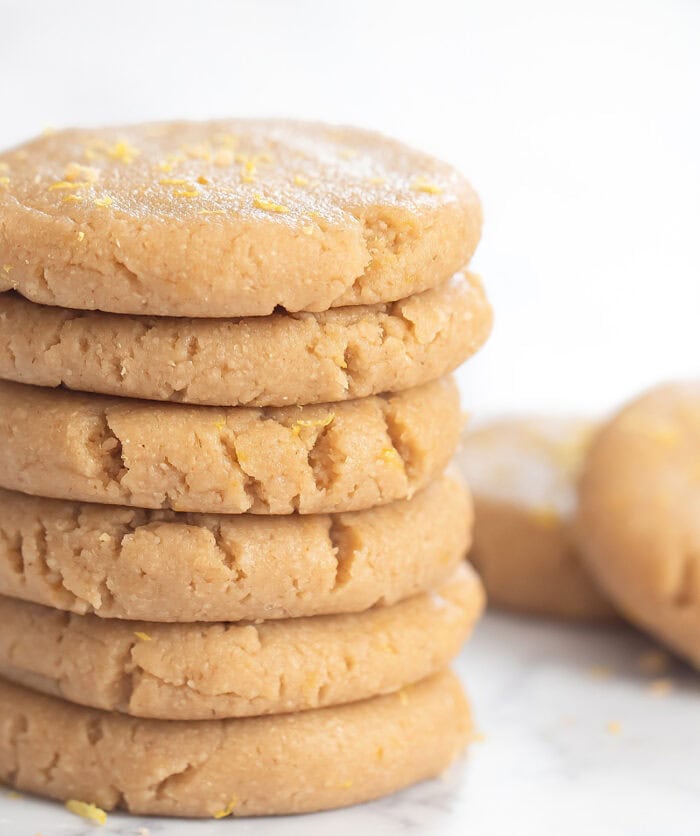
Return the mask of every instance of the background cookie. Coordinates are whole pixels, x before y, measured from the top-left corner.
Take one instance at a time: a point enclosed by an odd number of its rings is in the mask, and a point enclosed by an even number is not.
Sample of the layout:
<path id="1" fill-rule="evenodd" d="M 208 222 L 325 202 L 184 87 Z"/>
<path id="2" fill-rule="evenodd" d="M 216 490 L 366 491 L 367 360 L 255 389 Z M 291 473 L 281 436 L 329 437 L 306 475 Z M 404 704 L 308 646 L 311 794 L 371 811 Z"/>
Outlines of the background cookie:
<path id="1" fill-rule="evenodd" d="M 700 383 L 666 385 L 644 394 L 623 408 L 594 438 L 581 479 L 577 533 L 587 565 L 601 586 L 629 620 L 660 638 L 700 668 Z"/>
<path id="2" fill-rule="evenodd" d="M 424 593 L 389 607 L 374 608 L 361 613 L 242 624 L 161 624 L 99 619 L 93 616 L 66 615 L 56 610 L 0 596 L 0 673 L 4 678 L 76 703 L 137 716 L 176 720 L 207 719 L 285 713 L 356 701 L 391 692 L 438 672 L 456 655 L 483 608 L 483 590 L 476 574 L 463 565 L 447 584 L 434 592 Z"/>
<path id="3" fill-rule="evenodd" d="M 522 612 L 573 618 L 598 619 L 612 617 L 613 611 L 580 563 L 572 532 L 572 520 L 576 503 L 576 481 L 592 426 L 589 422 L 577 419 L 533 417 L 498 420 L 466 434 L 458 458 L 474 495 L 475 511 L 474 541 L 470 557 L 482 576 L 489 600 L 496 605 Z"/>
<path id="4" fill-rule="evenodd" d="M 462 419 L 457 388 L 453 380 L 448 377 L 395 395 L 378 396 L 337 404 L 263 410 L 239 407 L 221 408 L 135 401 L 0 382 L 0 486 L 40 496 L 196 512 L 279 514 L 358 510 L 410 496 L 444 468 L 457 445 Z"/>
<path id="5" fill-rule="evenodd" d="M 59 799 L 89 800 L 107 811 L 117 807 L 141 814 L 206 817 L 230 814 L 237 816 L 309 812 L 352 804 L 381 796 L 442 772 L 466 746 L 471 727 L 468 707 L 458 681 L 447 671 L 394 694 L 337 707 L 257 718 L 173 722 L 137 719 L 77 706 L 0 681 L 0 779 L 16 788 Z"/>
<path id="6" fill-rule="evenodd" d="M 158 621 L 228 621 L 281 618 L 360 611 L 380 603 L 391 604 L 445 582 L 466 553 L 470 542 L 472 510 L 469 494 L 454 473 L 444 475 L 410 499 L 356 513 L 279 517 L 243 515 L 201 515 L 105 506 L 46 499 L 0 490 L 0 594 L 82 614 L 91 612 L 104 617 Z"/>
<path id="7" fill-rule="evenodd" d="M 397 142 L 361 129 L 281 120 L 232 120 L 203 123 L 169 123 L 57 132 L 0 155 L 6 179 L 0 197 L 3 220 L 0 235 L 0 290 L 14 289 L 41 304 L 135 314 L 223 317 L 270 314 L 275 309 L 320 311 L 337 306 L 398 300 L 443 282 L 468 262 L 480 237 L 481 213 L 477 197 L 466 181 L 449 166 Z"/>
<path id="8" fill-rule="evenodd" d="M 340 401 L 390 391 L 395 392 L 433 380 L 451 371 L 481 346 L 491 330 L 491 310 L 478 278 L 470 274 L 458 274 L 447 284 L 390 304 L 341 308 L 321 313 L 282 314 L 234 320 L 189 320 L 81 312 L 33 304 L 14 294 L 0 295 L 0 378 L 42 386 L 65 386 L 71 389 L 115 395 L 199 404 L 273 406 Z"/>

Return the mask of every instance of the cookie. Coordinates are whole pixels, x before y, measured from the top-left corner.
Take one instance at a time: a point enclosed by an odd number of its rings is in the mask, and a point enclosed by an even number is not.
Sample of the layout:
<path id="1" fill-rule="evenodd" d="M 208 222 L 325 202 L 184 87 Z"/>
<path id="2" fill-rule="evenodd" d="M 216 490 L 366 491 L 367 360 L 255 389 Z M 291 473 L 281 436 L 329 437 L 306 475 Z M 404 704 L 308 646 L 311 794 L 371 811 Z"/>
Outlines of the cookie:
<path id="1" fill-rule="evenodd" d="M 457 446 L 462 421 L 457 388 L 452 379 L 444 379 L 394 395 L 378 396 L 331 405 L 261 409 L 238 407 L 222 408 L 155 403 L 45 389 L 0 381 L 0 486 L 36 495 L 74 500 L 207 513 L 306 514 L 358 510 L 410 496 L 442 471 Z"/>
<path id="2" fill-rule="evenodd" d="M 214 122 L 157 124 L 56 132 L 1 154 L 0 209 L 0 290 L 14 289 L 35 302 L 69 308 L 167 316 L 226 317 L 268 315 L 278 306 L 290 311 L 319 311 L 338 306 L 394 301 L 442 283 L 469 261 L 480 237 L 481 211 L 477 197 L 467 182 L 451 167 L 382 135 L 354 128 L 281 120 L 232 120 Z"/>
<path id="3" fill-rule="evenodd" d="M 0 490 L 0 594 L 82 614 L 93 613 L 101 617 L 158 621 L 229 621 L 285 618 L 361 611 L 378 604 L 391 604 L 444 583 L 468 551 L 473 513 L 468 493 L 454 473 L 448 473 L 409 499 L 364 511 L 332 515 L 273 517 L 246 515 L 200 515 L 85 504 L 38 498 Z"/>
<path id="4" fill-rule="evenodd" d="M 596 435 L 587 457 L 580 484 L 577 536 L 589 569 L 616 606 L 630 621 L 654 635 L 700 669 L 700 383 L 668 384 L 649 391 L 620 410 Z"/>
<path id="5" fill-rule="evenodd" d="M 0 778 L 12 787 L 61 800 L 89 801 L 104 810 L 125 809 L 135 814 L 198 817 L 246 816 L 311 812 L 354 804 L 376 798 L 442 773 L 465 748 L 472 730 L 469 708 L 457 678 L 447 671 L 395 693 L 345 705 L 268 717 L 176 722 L 134 718 L 79 706 L 0 681 Z"/>
<path id="6" fill-rule="evenodd" d="M 253 716 L 298 711 L 350 702 L 392 692 L 440 671 L 456 655 L 481 612 L 484 594 L 477 575 L 463 564 L 449 582 L 435 592 L 421 594 L 389 607 L 380 607 L 354 614 L 321 616 L 254 623 L 168 624 L 123 621 L 70 614 L 0 596 L 0 675 L 6 679 L 83 705 L 145 717 L 179 720 Z"/>
<path id="7" fill-rule="evenodd" d="M 36 305 L 14 294 L 0 295 L 0 377 L 23 383 L 140 398 L 198 404 L 273 406 L 341 401 L 386 392 L 397 392 L 441 377 L 477 351 L 488 337 L 491 325 L 491 310 L 478 277 L 459 273 L 449 283 L 394 303 L 341 308 L 321 313 L 281 314 L 235 320 L 186 320 L 171 318 L 126 317 L 115 314 L 89 313 Z"/>
<path id="8" fill-rule="evenodd" d="M 465 435 L 458 460 L 473 492 L 475 508 L 474 541 L 470 557 L 483 579 L 490 603 L 519 612 L 558 617 L 595 620 L 612 618 L 613 610 L 581 562 L 572 529 L 576 503 L 576 481 L 592 427 L 590 423 L 580 419 L 532 417 L 495 421 Z"/>

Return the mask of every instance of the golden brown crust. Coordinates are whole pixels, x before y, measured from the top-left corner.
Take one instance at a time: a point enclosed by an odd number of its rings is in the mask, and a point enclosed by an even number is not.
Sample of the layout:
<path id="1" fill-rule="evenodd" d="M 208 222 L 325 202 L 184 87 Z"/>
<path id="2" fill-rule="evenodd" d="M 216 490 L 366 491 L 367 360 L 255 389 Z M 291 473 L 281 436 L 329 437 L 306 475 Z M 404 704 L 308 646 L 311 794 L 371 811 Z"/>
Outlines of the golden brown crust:
<path id="1" fill-rule="evenodd" d="M 244 816 L 309 812 L 345 806 L 376 798 L 443 772 L 467 744 L 471 729 L 470 711 L 459 683 L 452 673 L 444 672 L 394 694 L 337 707 L 257 718 L 174 722 L 138 719 L 81 707 L 0 681 L 0 779 L 15 788 L 62 800 L 88 800 L 104 810 L 119 808 L 138 814 L 199 817 Z"/>
<path id="2" fill-rule="evenodd" d="M 7 680 L 83 705 L 144 717 L 177 720 L 207 719 L 284 713 L 346 703 L 392 692 L 440 671 L 456 654 L 482 611 L 483 591 L 477 575 L 463 564 L 446 585 L 434 592 L 422 594 L 389 607 L 374 608 L 358 614 L 320 616 L 258 623 L 162 624 L 99 619 L 93 616 L 70 615 L 45 607 L 0 597 L 0 674 Z"/>
<path id="3" fill-rule="evenodd" d="M 571 529 L 576 500 L 576 482 L 593 426 L 583 419 L 556 417 L 520 417 L 494 421 L 466 434 L 458 459 L 474 493 L 476 525 L 470 558 L 482 576 L 490 603 L 524 613 L 585 620 L 602 620 L 614 618 L 614 611 L 582 564 Z"/>
<path id="4" fill-rule="evenodd" d="M 261 409 L 238 407 L 221 408 L 137 401 L 45 389 L 0 381 L 0 486 L 40 496 L 141 507 L 212 513 L 304 514 L 358 510 L 408 497 L 435 477 L 446 465 L 457 444 L 462 421 L 457 388 L 453 380 L 448 377 L 395 395 L 377 396 L 331 405 Z"/>
<path id="5" fill-rule="evenodd" d="M 444 583 L 465 555 L 470 543 L 472 511 L 469 495 L 454 473 L 444 475 L 410 499 L 363 511 L 339 514 L 278 517 L 243 515 L 204 515 L 104 506 L 38 498 L 0 490 L 0 594 L 80 614 L 93 613 L 102 617 L 156 621 L 229 621 L 285 618 L 360 611 L 379 604 L 391 604 Z"/>
<path id="6" fill-rule="evenodd" d="M 234 320 L 187 320 L 159 317 L 129 317 L 116 314 L 90 313 L 37 305 L 14 294 L 0 295 L 0 378 L 40 386 L 65 386 L 73 390 L 191 404 L 274 406 L 342 401 L 390 391 L 395 393 L 445 375 L 478 350 L 488 337 L 493 316 L 479 279 L 471 274 L 458 274 L 447 284 L 390 304 L 341 308 L 321 313 L 282 314 Z"/>
<path id="7" fill-rule="evenodd" d="M 290 311 L 322 311 L 331 307 L 392 301 L 438 285 L 469 261 L 481 233 L 480 203 L 468 183 L 449 166 L 390 139 L 359 129 L 281 120 L 232 120 L 206 123 L 177 123 L 65 131 L 42 137 L 1 155 L 0 208 L 0 290 L 14 289 L 36 302 L 69 308 L 102 310 L 120 313 L 202 317 L 267 316 L 278 306 Z"/>
<path id="8" fill-rule="evenodd" d="M 620 410 L 598 433 L 589 452 L 581 480 L 576 531 L 588 567 L 600 585 L 629 620 L 659 638 L 697 667 L 700 667 L 700 433 L 700 383 L 669 384 L 647 392 Z"/>

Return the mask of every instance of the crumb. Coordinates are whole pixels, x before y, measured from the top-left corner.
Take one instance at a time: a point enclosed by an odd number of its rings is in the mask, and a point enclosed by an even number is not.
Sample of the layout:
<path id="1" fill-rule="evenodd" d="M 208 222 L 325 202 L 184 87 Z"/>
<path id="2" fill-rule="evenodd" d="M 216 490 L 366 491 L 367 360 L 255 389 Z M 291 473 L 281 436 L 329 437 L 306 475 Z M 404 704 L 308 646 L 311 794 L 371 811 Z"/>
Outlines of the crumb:
<path id="1" fill-rule="evenodd" d="M 672 691 L 674 686 L 672 680 L 668 678 L 656 678 L 649 684 L 648 689 L 650 693 L 656 696 L 666 696 Z"/>

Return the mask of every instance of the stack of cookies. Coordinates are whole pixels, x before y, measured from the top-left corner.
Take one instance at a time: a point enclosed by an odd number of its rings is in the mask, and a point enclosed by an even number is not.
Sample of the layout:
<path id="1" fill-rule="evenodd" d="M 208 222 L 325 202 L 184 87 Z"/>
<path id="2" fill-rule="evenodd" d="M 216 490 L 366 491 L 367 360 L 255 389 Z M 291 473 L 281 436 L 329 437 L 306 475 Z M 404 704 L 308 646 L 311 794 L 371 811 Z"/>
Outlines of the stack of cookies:
<path id="1" fill-rule="evenodd" d="M 97 817 L 115 807 L 153 814 L 215 817 L 309 811 L 360 802 L 441 772 L 465 746 L 471 725 L 460 683 L 446 670 L 482 609 L 482 586 L 462 561 L 470 539 L 471 509 L 465 486 L 446 468 L 458 442 L 462 419 L 456 386 L 447 374 L 481 346 L 490 330 L 491 312 L 479 280 L 464 270 L 480 237 L 480 204 L 470 187 L 450 166 L 366 131 L 280 121 L 238 121 L 201 124 L 169 124 L 51 134 L 0 156 L 0 340 L 0 722 L 0 778 L 14 786 L 67 801 L 72 809 Z"/>

